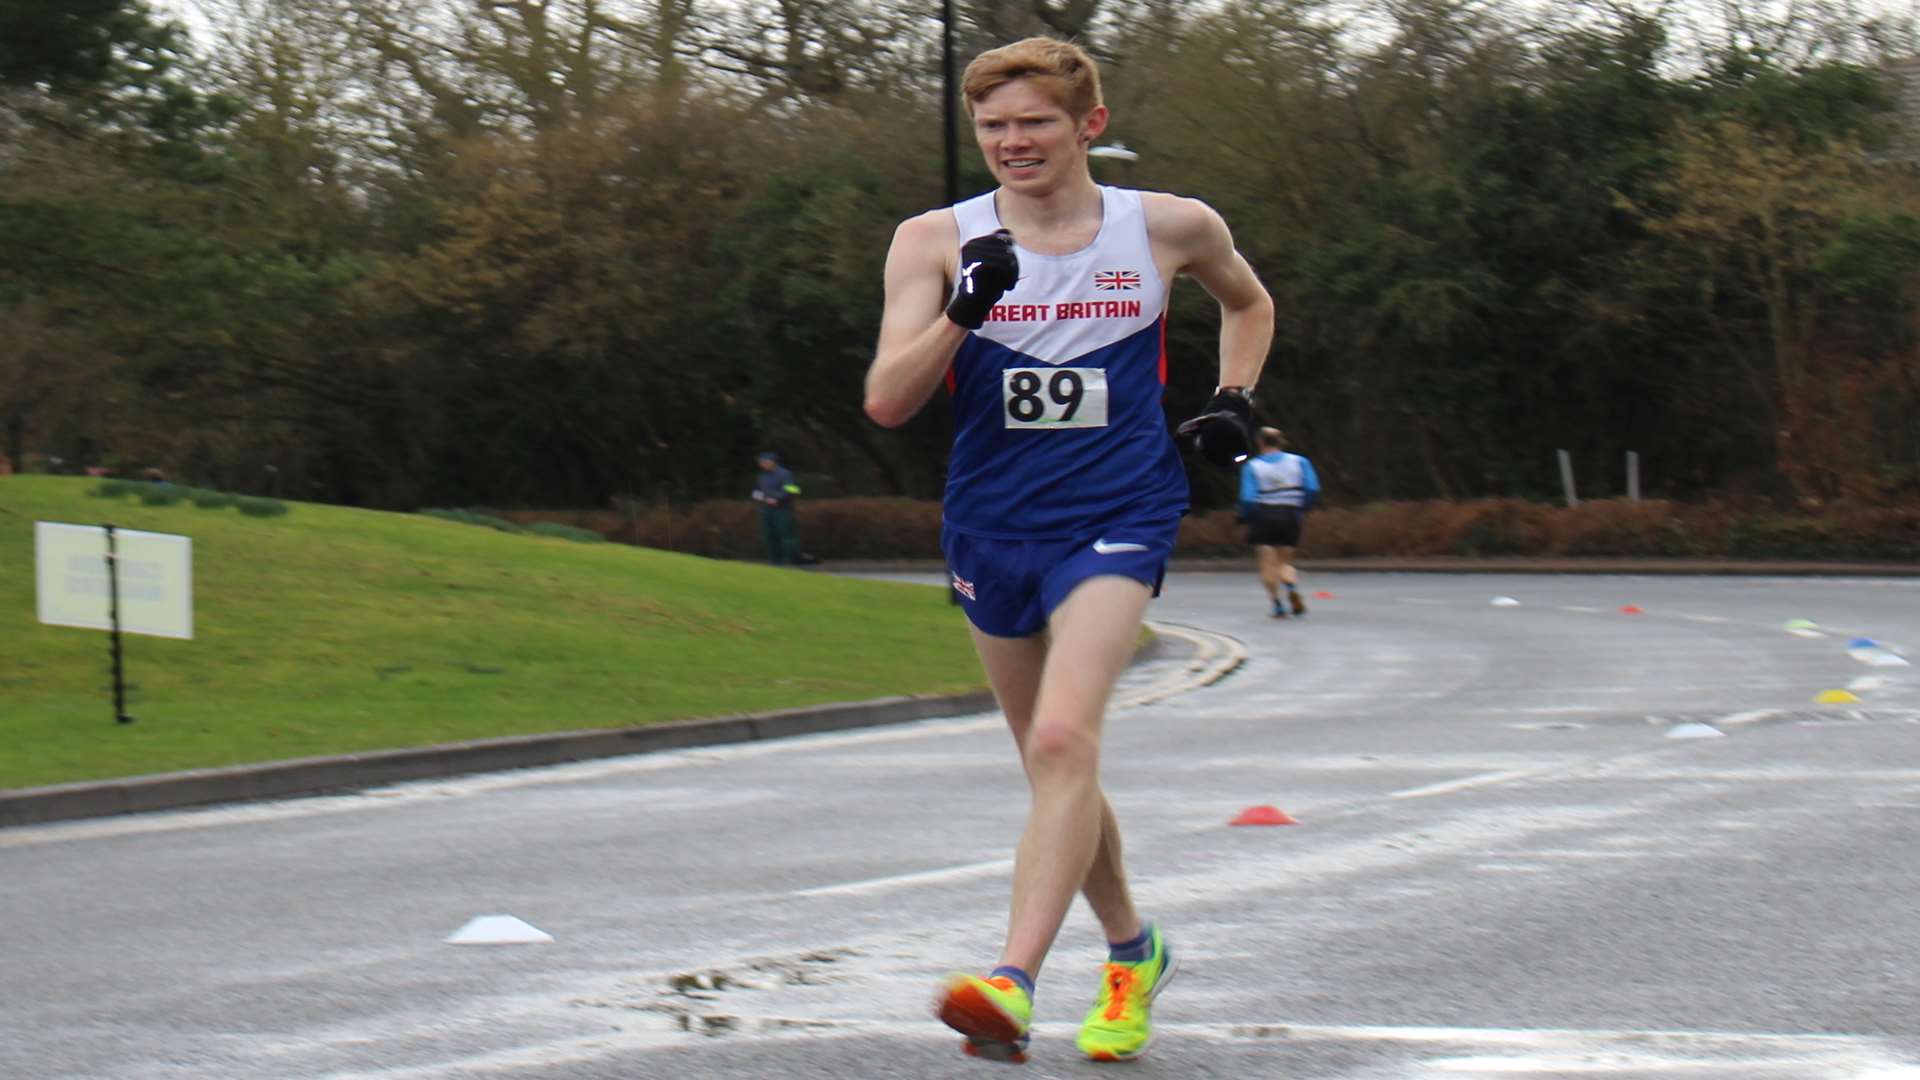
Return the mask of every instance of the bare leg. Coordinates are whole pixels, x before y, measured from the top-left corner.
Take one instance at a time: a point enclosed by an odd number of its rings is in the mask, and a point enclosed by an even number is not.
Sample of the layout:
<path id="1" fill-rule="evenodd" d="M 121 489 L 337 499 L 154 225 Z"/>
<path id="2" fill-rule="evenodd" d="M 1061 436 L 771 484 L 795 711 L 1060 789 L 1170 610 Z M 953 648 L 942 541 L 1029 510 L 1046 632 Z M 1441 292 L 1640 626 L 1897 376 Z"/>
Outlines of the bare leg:
<path id="1" fill-rule="evenodd" d="M 1134 906 L 1125 876 L 1121 835 L 1116 817 L 1103 794 L 1100 800 L 1101 818 L 1100 842 L 1081 890 L 1100 924 L 1108 942 L 1125 942 L 1137 937 L 1145 927 Z"/>
<path id="2" fill-rule="evenodd" d="M 1098 747 L 1105 706 L 1115 679 L 1130 659 L 1149 593 L 1145 585 L 1125 578 L 1102 578 L 1087 580 L 1055 611 L 1048 638 L 1005 639 L 974 633 L 975 644 L 1021 753 L 1034 802 L 1017 855 L 1009 933 L 1001 961 L 1037 975 L 1076 891 L 1083 891 L 1110 940 L 1126 940 L 1143 928 L 1130 899 L 1121 863 L 1121 843 L 1117 822 L 1098 785 Z"/>
<path id="3" fill-rule="evenodd" d="M 1279 546 L 1270 549 L 1274 554 L 1276 564 L 1276 582 L 1287 585 L 1296 585 L 1298 579 L 1296 569 L 1293 564 L 1295 548 L 1291 546 Z"/>
<path id="4" fill-rule="evenodd" d="M 1258 545 L 1256 548 L 1260 580 L 1271 598 L 1275 603 L 1279 602 L 1282 579 L 1282 564 L 1279 554 L 1279 549 L 1270 545 Z"/>
<path id="5" fill-rule="evenodd" d="M 974 631 L 975 644 L 1025 765 L 1025 750 L 1047 652 L 1045 636 L 1016 639 L 997 638 Z M 1101 833 L 1098 847 L 1081 889 L 1110 942 L 1135 938 L 1144 926 L 1133 906 L 1124 873 L 1121 836 L 1115 815 L 1102 794 L 1100 802 Z"/>

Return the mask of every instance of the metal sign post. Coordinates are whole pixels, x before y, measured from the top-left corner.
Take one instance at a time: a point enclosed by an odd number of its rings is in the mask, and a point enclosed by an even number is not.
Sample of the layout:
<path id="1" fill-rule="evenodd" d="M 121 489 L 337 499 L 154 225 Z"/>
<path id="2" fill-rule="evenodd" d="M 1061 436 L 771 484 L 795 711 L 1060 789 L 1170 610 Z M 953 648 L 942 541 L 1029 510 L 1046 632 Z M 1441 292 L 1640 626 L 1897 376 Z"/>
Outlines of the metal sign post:
<path id="1" fill-rule="evenodd" d="M 125 712 L 125 690 L 119 596 L 120 597 L 116 529 L 111 523 L 104 526 L 107 546 L 105 558 L 108 574 L 109 609 L 111 627 L 110 631 L 115 719 L 119 724 L 134 723 L 134 718 Z"/>

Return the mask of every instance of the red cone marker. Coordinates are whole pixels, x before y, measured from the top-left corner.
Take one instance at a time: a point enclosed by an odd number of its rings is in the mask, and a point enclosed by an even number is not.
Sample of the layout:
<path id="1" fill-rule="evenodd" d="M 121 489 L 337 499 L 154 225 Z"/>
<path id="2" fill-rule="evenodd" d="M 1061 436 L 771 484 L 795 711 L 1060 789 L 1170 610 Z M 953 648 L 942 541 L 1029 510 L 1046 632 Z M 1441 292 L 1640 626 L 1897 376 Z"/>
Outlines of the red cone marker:
<path id="1" fill-rule="evenodd" d="M 1296 820 L 1278 808 L 1268 805 L 1256 805 L 1246 809 L 1228 823 L 1234 826 L 1271 826 L 1299 824 Z"/>

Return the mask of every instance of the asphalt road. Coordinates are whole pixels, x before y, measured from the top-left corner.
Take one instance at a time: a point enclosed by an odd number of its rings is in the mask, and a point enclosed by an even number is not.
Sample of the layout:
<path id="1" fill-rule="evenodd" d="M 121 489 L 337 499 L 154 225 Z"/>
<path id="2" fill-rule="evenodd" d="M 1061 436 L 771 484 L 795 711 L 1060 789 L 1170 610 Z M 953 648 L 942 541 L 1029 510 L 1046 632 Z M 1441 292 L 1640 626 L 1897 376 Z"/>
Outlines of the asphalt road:
<path id="1" fill-rule="evenodd" d="M 1025 795 L 998 717 L 981 716 L 395 787 L 361 794 L 0 830 L 0 1078 L 475 1078 L 1128 1076 L 1399 1080 L 1545 1077 L 1920 1080 L 1920 681 L 1896 649 L 1920 642 L 1920 580 L 1322 574 L 1308 620 L 1270 621 L 1250 576 L 1177 574 L 1151 617 L 1243 643 L 1246 663 L 1198 690 L 1181 660 L 1138 668 L 1110 721 L 1104 772 L 1143 907 L 1167 929 L 1184 969 L 1157 1009 L 1160 1038 L 1146 1059 L 1122 1068 L 1078 1062 L 1071 1034 L 1092 993 L 1101 949 L 1090 916 L 1076 909 L 1041 980 L 1034 1061 L 1020 1071 L 965 1059 L 926 1007 L 942 972 L 986 964 L 996 950 Z M 485 914 L 511 914 L 555 938 L 547 944 L 460 947 L 443 939 Z M 1253 804 L 1280 807 L 1299 825 L 1231 828 L 1227 820 Z M 1815 703 L 1837 689 L 1860 702 Z"/>

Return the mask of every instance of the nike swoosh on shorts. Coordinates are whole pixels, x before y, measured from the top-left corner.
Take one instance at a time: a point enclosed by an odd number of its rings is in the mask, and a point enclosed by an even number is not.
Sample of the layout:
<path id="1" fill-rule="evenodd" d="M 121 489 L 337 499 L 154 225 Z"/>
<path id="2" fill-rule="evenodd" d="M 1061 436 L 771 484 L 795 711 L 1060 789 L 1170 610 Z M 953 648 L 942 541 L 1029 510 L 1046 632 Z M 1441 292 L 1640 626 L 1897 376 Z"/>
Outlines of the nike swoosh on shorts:
<path id="1" fill-rule="evenodd" d="M 1110 543 L 1102 538 L 1094 542 L 1093 547 L 1096 553 L 1106 555 L 1127 552 L 1143 552 L 1148 550 L 1147 545 L 1130 542 Z"/>

